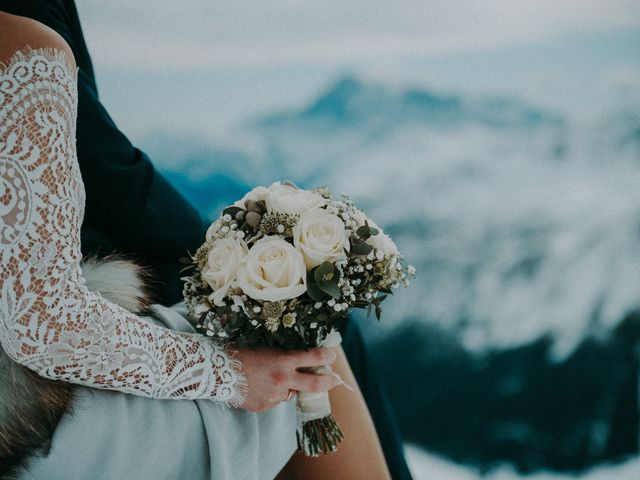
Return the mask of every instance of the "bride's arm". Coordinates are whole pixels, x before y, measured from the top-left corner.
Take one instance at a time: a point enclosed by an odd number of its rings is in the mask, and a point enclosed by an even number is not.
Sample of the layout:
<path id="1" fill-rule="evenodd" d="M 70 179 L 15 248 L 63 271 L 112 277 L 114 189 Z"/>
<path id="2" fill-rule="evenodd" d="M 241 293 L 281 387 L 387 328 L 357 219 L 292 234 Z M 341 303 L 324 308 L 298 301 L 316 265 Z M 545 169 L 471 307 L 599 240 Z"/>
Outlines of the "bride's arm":
<path id="1" fill-rule="evenodd" d="M 81 275 L 79 230 L 82 212 L 82 184 L 75 160 L 75 69 L 63 46 L 58 45 L 54 50 L 17 53 L 3 72 L 0 94 L 3 124 L 0 134 L 0 179 L 4 188 L 2 238 L 0 247 L 3 269 L 0 279 L 0 336 L 3 348 L 10 357 L 45 377 L 100 388 L 107 388 L 154 398 L 206 398 L 233 403 L 241 403 L 241 377 L 235 364 L 219 345 L 185 334 L 181 334 L 153 326 L 85 288 Z"/>
<path id="2" fill-rule="evenodd" d="M 80 229 L 83 204 L 83 189 L 75 157 L 75 127 L 76 89 L 75 66 L 65 42 L 52 32 L 43 35 L 48 50 L 25 50 L 14 55 L 0 71 L 0 217 L 0 255 L 3 267 L 0 276 L 0 339 L 4 350 L 13 359 L 45 377 L 94 387 L 111 389 L 154 398 L 206 398 L 237 404 L 242 403 L 242 378 L 235 363 L 220 346 L 203 338 L 178 333 L 152 325 L 86 289 L 81 276 Z M 27 46 L 41 46 L 37 30 L 19 22 L 13 34 L 3 38 L 3 51 L 13 51 L 9 42 L 20 44 L 25 30 L 31 33 Z"/>
<path id="3" fill-rule="evenodd" d="M 331 363 L 336 354 L 326 349 L 285 353 L 267 349 L 238 351 L 241 362 L 235 362 L 223 347 L 210 341 L 205 337 L 179 333 L 152 325 L 85 288 L 80 269 L 80 226 L 84 204 L 82 182 L 75 155 L 76 81 L 73 57 L 62 38 L 39 23 L 0 12 L 0 63 L 0 99 L 0 257 L 3 267 L 0 271 L 0 344 L 10 358 L 45 377 L 98 388 L 110 389 L 148 397 L 168 399 L 213 399 L 255 411 L 270 408 L 287 396 L 289 389 L 305 391 L 325 391 L 336 385 L 333 377 L 297 373 L 296 368 Z M 247 398 L 243 395 L 245 377 L 248 385 Z"/>

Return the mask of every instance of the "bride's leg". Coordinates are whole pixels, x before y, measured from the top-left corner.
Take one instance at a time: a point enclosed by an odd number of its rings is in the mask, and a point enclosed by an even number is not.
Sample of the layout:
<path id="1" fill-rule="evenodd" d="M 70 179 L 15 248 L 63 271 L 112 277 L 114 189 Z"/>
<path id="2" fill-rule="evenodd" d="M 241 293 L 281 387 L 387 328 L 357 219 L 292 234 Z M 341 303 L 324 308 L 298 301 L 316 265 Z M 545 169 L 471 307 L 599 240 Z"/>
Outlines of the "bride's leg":
<path id="1" fill-rule="evenodd" d="M 347 384 L 354 387 L 355 391 L 350 391 L 343 386 L 336 387 L 330 393 L 333 414 L 343 431 L 345 438 L 339 445 L 337 452 L 319 457 L 307 457 L 297 451 L 277 479 L 321 479 L 346 480 L 369 479 L 373 480 L 390 478 L 382 449 L 372 420 L 364 400 L 342 349 L 340 347 L 338 356 L 333 368 Z"/>

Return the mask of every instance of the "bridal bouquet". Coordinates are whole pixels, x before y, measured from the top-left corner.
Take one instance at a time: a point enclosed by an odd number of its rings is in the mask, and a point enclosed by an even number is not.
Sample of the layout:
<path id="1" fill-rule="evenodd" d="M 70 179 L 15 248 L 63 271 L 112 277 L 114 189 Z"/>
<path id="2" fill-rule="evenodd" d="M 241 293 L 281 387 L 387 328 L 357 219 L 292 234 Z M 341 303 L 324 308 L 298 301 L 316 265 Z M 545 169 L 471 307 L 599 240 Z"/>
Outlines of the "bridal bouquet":
<path id="1" fill-rule="evenodd" d="M 275 346 L 287 349 L 307 349 L 322 346 L 334 346 L 340 343 L 340 336 L 333 328 L 335 321 L 346 317 L 352 307 L 366 309 L 380 320 L 381 304 L 394 287 L 407 284 L 416 271 L 412 266 L 405 267 L 395 243 L 345 195 L 335 199 L 326 188 L 303 190 L 288 182 L 277 182 L 268 187 L 256 187 L 235 204 L 224 209 L 221 215 L 208 229 L 205 242 L 193 256 L 194 274 L 185 278 L 184 297 L 191 316 L 206 335 L 244 347 Z M 299 449 L 309 456 L 335 451 L 343 435 L 331 414 L 328 393 L 301 393 L 297 396 L 299 424 L 297 435 Z M 322 367 L 314 373 L 323 373 L 331 367 Z"/>

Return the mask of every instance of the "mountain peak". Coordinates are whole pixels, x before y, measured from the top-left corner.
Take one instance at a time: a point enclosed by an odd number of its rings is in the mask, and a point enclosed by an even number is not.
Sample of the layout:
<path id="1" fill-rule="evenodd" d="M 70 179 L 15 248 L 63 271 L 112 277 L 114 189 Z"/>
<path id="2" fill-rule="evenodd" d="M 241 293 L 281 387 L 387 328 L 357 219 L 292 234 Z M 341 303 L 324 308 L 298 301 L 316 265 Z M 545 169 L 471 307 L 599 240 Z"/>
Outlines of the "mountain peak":
<path id="1" fill-rule="evenodd" d="M 260 121 L 258 125 L 270 127 L 287 126 L 297 126 L 312 130 L 318 126 L 322 131 L 333 128 L 358 127 L 372 127 L 377 130 L 386 126 L 392 129 L 402 124 L 414 123 L 442 127 L 456 127 L 463 123 L 476 123 L 498 128 L 526 128 L 547 125 L 557 126 L 564 122 L 562 118 L 552 113 L 537 109 L 517 100 L 507 98 L 469 99 L 456 95 L 437 92 L 423 88 L 390 86 L 381 82 L 365 81 L 353 75 L 346 75 L 339 78 L 317 97 L 302 108 L 270 115 Z"/>
<path id="2" fill-rule="evenodd" d="M 350 107 L 352 100 L 364 91 L 365 85 L 355 76 L 348 75 L 340 78 L 323 94 L 310 104 L 301 114 L 305 117 L 328 116 L 338 120 L 346 120 L 351 119 L 354 113 Z"/>

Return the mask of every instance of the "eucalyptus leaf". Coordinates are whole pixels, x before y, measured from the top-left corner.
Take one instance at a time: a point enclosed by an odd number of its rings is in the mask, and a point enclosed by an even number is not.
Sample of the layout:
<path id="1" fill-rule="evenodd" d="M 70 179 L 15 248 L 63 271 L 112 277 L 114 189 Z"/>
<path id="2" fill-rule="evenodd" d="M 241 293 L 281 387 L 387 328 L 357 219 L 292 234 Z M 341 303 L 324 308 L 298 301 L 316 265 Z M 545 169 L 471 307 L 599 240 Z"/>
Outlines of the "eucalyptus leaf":
<path id="1" fill-rule="evenodd" d="M 337 300 L 341 297 L 341 291 L 338 285 L 337 281 L 335 282 L 327 282 L 317 285 L 318 288 L 332 297 Z"/>
<path id="2" fill-rule="evenodd" d="M 316 283 L 318 287 L 322 289 L 322 285 L 328 283 L 334 283 L 334 280 L 337 284 L 337 279 L 335 275 L 335 270 L 334 265 L 328 262 L 324 262 L 313 270 L 313 276 Z"/>
<path id="3" fill-rule="evenodd" d="M 368 239 L 371 236 L 370 229 L 371 228 L 366 225 L 360 227 L 356 230 L 356 234 L 361 238 L 364 240 Z"/>
<path id="4" fill-rule="evenodd" d="M 331 280 L 333 277 L 335 272 L 335 268 L 333 264 L 329 262 L 322 262 L 317 268 L 317 270 L 318 274 L 322 276 L 324 280 Z"/>
<path id="5" fill-rule="evenodd" d="M 310 298 L 315 301 L 323 301 L 328 299 L 328 295 L 318 288 L 316 284 L 308 278 L 307 285 L 307 292 Z"/>
<path id="6" fill-rule="evenodd" d="M 360 241 L 354 241 L 351 246 L 351 250 L 352 254 L 359 255 L 367 255 L 373 250 L 372 246 L 364 242 Z"/>

